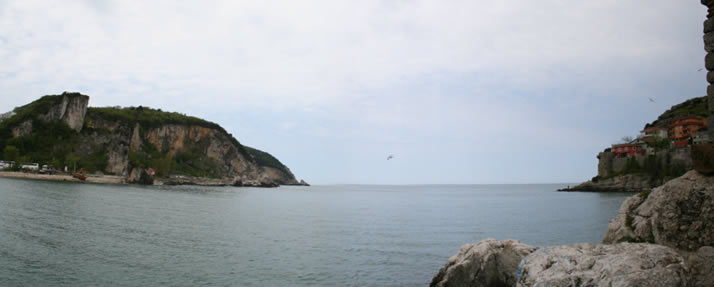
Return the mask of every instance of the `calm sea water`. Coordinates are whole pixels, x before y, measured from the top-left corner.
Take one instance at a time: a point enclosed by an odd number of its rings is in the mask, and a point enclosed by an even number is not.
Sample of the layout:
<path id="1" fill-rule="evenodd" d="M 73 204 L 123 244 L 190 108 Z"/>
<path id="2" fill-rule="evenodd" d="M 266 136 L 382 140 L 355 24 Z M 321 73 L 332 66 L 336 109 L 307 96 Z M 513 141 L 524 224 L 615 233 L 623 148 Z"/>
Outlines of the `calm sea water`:
<path id="1" fill-rule="evenodd" d="M 266 189 L 223 187 L 148 187 L 81 184 L 4 179 L 0 178 L 0 286 L 305 286 L 426 286 L 450 256 L 454 255 L 462 244 L 475 242 L 484 238 L 514 238 L 531 245 L 546 245 L 600 241 L 609 220 L 616 215 L 619 206 L 627 195 L 619 193 L 561 193 L 553 191 L 563 185 L 438 185 L 404 186 L 340 185 Z"/>

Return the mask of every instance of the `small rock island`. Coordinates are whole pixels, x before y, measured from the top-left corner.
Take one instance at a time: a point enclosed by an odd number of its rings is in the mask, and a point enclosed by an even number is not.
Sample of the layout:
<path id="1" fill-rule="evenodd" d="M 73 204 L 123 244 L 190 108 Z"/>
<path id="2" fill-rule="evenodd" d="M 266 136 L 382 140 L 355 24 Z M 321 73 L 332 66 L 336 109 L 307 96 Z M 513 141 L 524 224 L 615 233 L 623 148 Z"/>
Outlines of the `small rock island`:
<path id="1" fill-rule="evenodd" d="M 49 95 L 0 116 L 0 150 L 3 162 L 2 176 L 62 180 L 84 180 L 95 182 L 181 185 L 185 184 L 272 187 L 283 185 L 308 185 L 303 181 L 297 181 L 289 168 L 267 152 L 243 145 L 218 124 L 182 114 L 144 107 L 88 107 L 89 97 L 78 93 L 65 93 L 58 95 Z M 16 171 L 24 169 L 33 173 L 27 174 L 6 172 L 11 169 Z M 76 177 L 66 176 L 72 172 Z"/>

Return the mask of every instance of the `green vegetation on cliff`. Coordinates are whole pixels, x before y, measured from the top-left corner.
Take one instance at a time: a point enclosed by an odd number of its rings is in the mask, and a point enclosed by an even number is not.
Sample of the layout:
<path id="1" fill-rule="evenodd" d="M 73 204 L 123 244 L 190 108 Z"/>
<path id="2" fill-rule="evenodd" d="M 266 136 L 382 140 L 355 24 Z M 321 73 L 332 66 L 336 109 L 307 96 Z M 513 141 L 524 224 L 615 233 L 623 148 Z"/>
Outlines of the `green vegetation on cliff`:
<path id="1" fill-rule="evenodd" d="M 271 155 L 267 153 L 250 147 L 244 146 L 248 152 L 256 161 L 260 165 L 275 168 L 289 174 L 289 171 L 287 167 L 281 163 L 281 162 Z"/>
<path id="2" fill-rule="evenodd" d="M 53 108 L 62 103 L 64 97 L 87 97 L 77 93 L 43 97 L 29 104 L 15 109 L 14 115 L 0 122 L 0 159 L 17 161 L 17 163 L 32 162 L 58 167 L 83 168 L 90 173 L 99 172 L 125 172 L 135 167 L 146 168 L 153 168 L 159 176 L 181 175 L 201 177 L 220 178 L 231 175 L 232 170 L 222 161 L 209 157 L 206 151 L 213 141 L 219 141 L 218 145 L 232 144 L 243 158 L 260 166 L 271 167 L 282 171 L 287 175 L 291 175 L 289 169 L 273 156 L 265 152 L 244 146 L 223 128 L 215 123 L 183 114 L 144 107 L 88 107 L 84 116 L 84 125 L 79 133 L 63 121 L 58 120 L 46 121 L 44 115 L 54 112 Z M 205 140 L 183 142 L 179 150 L 169 150 L 165 144 L 161 151 L 146 140 L 147 133 L 164 125 L 191 126 L 199 126 L 217 131 L 213 138 Z M 129 150 L 135 126 L 139 127 L 140 145 Z"/>
<path id="3" fill-rule="evenodd" d="M 65 123 L 60 121 L 43 121 L 39 116 L 47 113 L 53 105 L 57 105 L 63 97 L 47 95 L 29 104 L 14 109 L 15 115 L 5 120 L 0 123 L 0 151 L 4 152 L 3 159 L 19 162 L 40 162 L 57 166 L 69 165 L 67 158 L 79 140 L 79 135 Z M 30 122 L 32 133 L 13 138 L 12 130 L 26 122 Z M 62 95 L 75 97 L 83 95 L 73 93 L 66 93 Z"/>
<path id="4" fill-rule="evenodd" d="M 220 178 L 221 176 L 217 162 L 198 150 L 194 149 L 185 152 L 177 153 L 174 157 L 169 156 L 167 152 L 161 152 L 157 150 L 149 144 L 145 144 L 143 148 L 139 151 L 129 153 L 129 163 L 131 167 L 149 168 L 153 168 L 156 172 L 158 176 L 166 177 L 170 175 L 181 175 L 214 178 Z"/>
<path id="5" fill-rule="evenodd" d="M 86 118 L 91 120 L 118 121 L 127 122 L 131 127 L 137 123 L 145 129 L 156 128 L 168 124 L 185 125 L 189 126 L 194 125 L 219 130 L 225 133 L 225 130 L 217 124 L 212 122 L 175 112 L 166 112 L 159 109 L 154 109 L 140 106 L 138 107 L 114 108 L 115 107 L 91 107 L 87 109 Z"/>
<path id="6" fill-rule="evenodd" d="M 685 102 L 675 105 L 660 115 L 656 120 L 651 123 L 646 124 L 645 128 L 653 126 L 662 127 L 667 127 L 671 122 L 674 119 L 685 116 L 695 116 L 708 117 L 708 96 L 703 96 L 701 97 L 693 98 L 685 101 Z"/>

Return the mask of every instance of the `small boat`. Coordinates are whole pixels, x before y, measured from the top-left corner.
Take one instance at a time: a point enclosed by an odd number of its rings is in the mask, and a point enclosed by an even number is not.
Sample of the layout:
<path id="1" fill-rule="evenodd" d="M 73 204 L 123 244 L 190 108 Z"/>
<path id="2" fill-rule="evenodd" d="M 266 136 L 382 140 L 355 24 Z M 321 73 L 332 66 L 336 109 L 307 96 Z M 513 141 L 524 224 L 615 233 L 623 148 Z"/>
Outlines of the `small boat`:
<path id="1" fill-rule="evenodd" d="M 86 180 L 86 176 L 83 175 L 78 173 L 72 173 L 72 175 L 73 177 L 78 179 L 84 181 Z"/>

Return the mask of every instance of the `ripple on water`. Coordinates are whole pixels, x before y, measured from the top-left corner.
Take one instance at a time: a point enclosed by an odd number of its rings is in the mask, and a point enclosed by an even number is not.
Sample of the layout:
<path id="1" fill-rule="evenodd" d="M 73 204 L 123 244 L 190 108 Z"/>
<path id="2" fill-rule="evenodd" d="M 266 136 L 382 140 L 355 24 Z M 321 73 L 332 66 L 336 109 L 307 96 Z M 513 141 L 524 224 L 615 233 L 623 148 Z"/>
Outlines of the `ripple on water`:
<path id="1" fill-rule="evenodd" d="M 115 286 L 175 285 L 180 286 L 212 285 L 271 286 L 362 286 L 426 285 L 448 258 L 457 252 L 460 246 L 487 237 L 516 238 L 533 245 L 599 241 L 609 219 L 614 216 L 625 195 L 567 194 L 552 192 L 561 185 L 347 186 L 283 187 L 275 189 L 220 187 L 148 187 L 59 183 L 0 179 L 0 285 Z"/>

